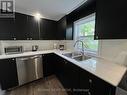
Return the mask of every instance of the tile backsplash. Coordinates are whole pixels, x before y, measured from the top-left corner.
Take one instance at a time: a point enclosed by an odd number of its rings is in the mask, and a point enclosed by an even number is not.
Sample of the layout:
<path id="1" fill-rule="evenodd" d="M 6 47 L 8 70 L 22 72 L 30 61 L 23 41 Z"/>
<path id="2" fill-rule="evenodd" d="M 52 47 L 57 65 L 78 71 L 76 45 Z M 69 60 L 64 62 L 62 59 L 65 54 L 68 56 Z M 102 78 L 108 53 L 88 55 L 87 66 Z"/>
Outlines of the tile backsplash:
<path id="1" fill-rule="evenodd" d="M 31 51 L 32 49 L 32 45 L 38 45 L 39 46 L 39 50 L 49 50 L 54 49 L 54 43 L 56 43 L 58 47 L 59 44 L 64 44 L 65 45 L 65 49 L 73 49 L 73 41 L 71 40 L 72 41 L 62 40 L 39 40 L 25 41 L 26 40 L 22 41 L 18 40 L 20 41 L 0 41 L 0 54 L 4 54 L 4 48 L 10 46 L 23 46 L 24 51 Z"/>
<path id="2" fill-rule="evenodd" d="M 10 46 L 23 46 L 24 51 L 28 51 L 32 50 L 32 45 L 38 45 L 39 46 L 39 50 L 46 50 L 53 49 L 53 44 L 56 43 L 57 43 L 58 45 L 59 41 L 53 40 L 54 41 L 49 40 L 41 41 L 42 40 L 36 41 L 32 40 L 34 41 L 0 41 L 0 50 L 2 55 L 4 52 L 4 48 Z"/>

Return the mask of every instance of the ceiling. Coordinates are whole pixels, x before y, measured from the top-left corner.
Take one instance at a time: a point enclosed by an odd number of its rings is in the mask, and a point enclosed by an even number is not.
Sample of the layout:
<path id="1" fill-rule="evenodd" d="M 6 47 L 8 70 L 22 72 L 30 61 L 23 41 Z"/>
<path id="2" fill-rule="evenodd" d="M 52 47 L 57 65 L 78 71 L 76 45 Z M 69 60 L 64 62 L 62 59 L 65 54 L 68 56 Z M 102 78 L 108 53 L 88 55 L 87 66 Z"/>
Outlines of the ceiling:
<path id="1" fill-rule="evenodd" d="M 42 17 L 49 19 L 56 20 L 58 20 L 65 15 L 72 11 L 79 6 L 85 2 L 87 0 L 15 0 L 16 11 L 27 14 L 34 15 L 35 13 L 39 13 L 43 16 Z"/>

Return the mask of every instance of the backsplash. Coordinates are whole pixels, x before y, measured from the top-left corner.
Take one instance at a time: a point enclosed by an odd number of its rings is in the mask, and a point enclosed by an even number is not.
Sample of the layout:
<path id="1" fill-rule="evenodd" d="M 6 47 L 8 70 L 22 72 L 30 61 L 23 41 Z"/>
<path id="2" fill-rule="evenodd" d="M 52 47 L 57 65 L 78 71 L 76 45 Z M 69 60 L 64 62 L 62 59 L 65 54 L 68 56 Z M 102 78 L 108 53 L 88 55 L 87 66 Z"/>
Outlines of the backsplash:
<path id="1" fill-rule="evenodd" d="M 22 41 L 18 40 L 20 41 L 0 41 L 0 54 L 4 54 L 4 47 L 13 46 L 23 46 L 24 51 L 31 51 L 32 47 L 32 45 L 38 45 L 39 46 L 39 50 L 50 50 L 54 48 L 53 46 L 55 42 L 56 43 L 58 47 L 59 44 L 64 44 L 65 45 L 65 49 L 73 49 L 73 41 L 71 40 L 72 41 L 68 40 L 70 41 L 66 40 L 36 40 L 38 41 L 34 40 L 30 41 L 24 41 L 26 40 Z"/>
<path id="2" fill-rule="evenodd" d="M 118 62 L 120 64 L 125 64 L 126 66 L 127 62 L 126 63 L 127 59 L 127 40 L 123 39 L 125 40 L 101 40 L 100 43 L 100 51 L 99 49 L 100 53 L 100 57 L 101 56 L 106 59 L 116 62 Z"/>
<path id="3" fill-rule="evenodd" d="M 53 41 L 49 40 L 41 41 L 36 41 L 32 40 L 34 41 L 0 41 L 0 47 L 1 51 L 0 49 L 2 55 L 4 52 L 4 47 L 13 46 L 23 46 L 24 51 L 31 51 L 32 49 L 32 45 L 38 45 L 39 46 L 39 50 L 46 50 L 53 49 L 53 44 L 56 43 L 58 44 L 60 42 L 55 40 Z"/>

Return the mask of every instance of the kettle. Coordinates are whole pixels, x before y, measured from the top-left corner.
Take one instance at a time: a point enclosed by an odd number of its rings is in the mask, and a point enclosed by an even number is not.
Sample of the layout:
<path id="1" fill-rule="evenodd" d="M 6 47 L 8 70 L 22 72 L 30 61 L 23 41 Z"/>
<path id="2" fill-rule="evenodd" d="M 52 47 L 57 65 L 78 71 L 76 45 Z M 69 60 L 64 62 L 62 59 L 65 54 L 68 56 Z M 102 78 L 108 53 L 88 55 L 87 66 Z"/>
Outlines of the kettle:
<path id="1" fill-rule="evenodd" d="M 33 45 L 32 47 L 32 51 L 37 51 L 38 49 L 38 45 Z"/>

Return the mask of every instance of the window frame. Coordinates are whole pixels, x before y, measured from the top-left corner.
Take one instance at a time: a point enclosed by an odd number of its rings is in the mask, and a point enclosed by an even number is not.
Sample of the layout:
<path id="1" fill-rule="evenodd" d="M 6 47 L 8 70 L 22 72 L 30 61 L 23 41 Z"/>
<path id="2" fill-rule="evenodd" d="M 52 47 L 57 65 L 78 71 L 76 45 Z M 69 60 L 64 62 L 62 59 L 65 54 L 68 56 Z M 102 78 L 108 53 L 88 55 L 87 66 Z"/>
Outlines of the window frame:
<path id="1" fill-rule="evenodd" d="M 74 22 L 74 33 L 73 38 L 74 36 L 74 40 L 75 42 L 78 38 L 76 37 L 82 37 L 78 35 L 80 34 L 76 32 L 80 29 L 77 28 L 80 28 L 76 26 L 92 21 L 95 20 L 96 20 L 96 13 L 92 13 L 94 14 L 89 15 Z M 85 52 L 89 53 L 93 55 L 98 55 L 99 53 L 100 48 L 99 50 L 100 43 L 98 39 L 98 47 L 97 51 L 95 51 L 91 49 L 85 49 Z M 89 36 L 85 36 L 83 37 L 93 36 L 95 35 L 87 35 Z"/>

